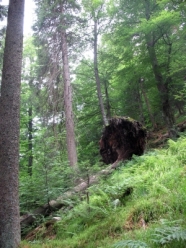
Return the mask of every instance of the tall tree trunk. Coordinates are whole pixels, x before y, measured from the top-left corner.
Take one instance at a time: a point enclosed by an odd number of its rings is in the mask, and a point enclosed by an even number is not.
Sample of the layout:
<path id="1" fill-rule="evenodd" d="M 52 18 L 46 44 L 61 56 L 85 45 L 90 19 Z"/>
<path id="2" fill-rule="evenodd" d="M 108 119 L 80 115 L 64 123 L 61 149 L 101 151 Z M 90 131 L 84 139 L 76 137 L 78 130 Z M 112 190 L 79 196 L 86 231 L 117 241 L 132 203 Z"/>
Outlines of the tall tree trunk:
<path id="1" fill-rule="evenodd" d="M 9 2 L 8 17 L 3 64 L 2 79 L 0 102 L 0 204 L 1 202 L 0 211 L 0 247 L 5 248 L 18 248 L 20 241 L 20 226 L 19 205 L 18 188 L 19 154 L 19 125 L 20 103 L 20 91 L 21 73 L 22 59 L 23 37 L 23 28 L 24 6 L 24 0 L 10 0 Z"/>
<path id="2" fill-rule="evenodd" d="M 64 97 L 65 113 L 66 129 L 68 157 L 70 165 L 71 166 L 75 169 L 77 169 L 77 155 L 75 138 L 74 123 L 73 113 L 72 100 L 72 89 L 71 85 L 70 74 L 68 58 L 68 50 L 66 33 L 65 26 L 65 22 L 63 18 L 62 20 L 61 36 L 62 46 L 62 51 L 63 69 L 64 89 Z M 61 7 L 61 12 L 63 16 L 64 14 L 64 9 L 62 5 Z"/>
<path id="3" fill-rule="evenodd" d="M 97 26 L 98 24 L 96 18 L 94 20 L 94 71 L 96 82 L 98 98 L 100 108 L 102 116 L 103 122 L 103 123 L 106 127 L 108 125 L 108 121 L 106 115 L 101 92 L 101 87 L 99 74 L 98 67 L 98 60 L 97 56 L 98 50 L 97 52 L 98 42 L 98 35 Z"/>
<path id="4" fill-rule="evenodd" d="M 160 68 L 156 54 L 155 47 L 155 37 L 154 32 L 150 32 L 147 34 L 145 34 L 146 42 L 150 60 L 157 85 L 157 88 L 159 92 L 161 101 L 162 109 L 165 118 L 165 122 L 169 130 L 173 126 L 174 122 L 174 117 L 172 112 L 171 107 L 169 96 L 169 84 L 171 81 L 169 74 L 166 80 L 165 81 L 161 72 L 161 68 Z M 150 18 L 150 12 L 151 14 L 150 8 L 150 4 L 149 0 L 144 0 L 145 12 L 147 22 Z M 169 68 L 170 59 L 170 55 L 171 49 L 168 53 L 168 57 L 167 67 Z"/>

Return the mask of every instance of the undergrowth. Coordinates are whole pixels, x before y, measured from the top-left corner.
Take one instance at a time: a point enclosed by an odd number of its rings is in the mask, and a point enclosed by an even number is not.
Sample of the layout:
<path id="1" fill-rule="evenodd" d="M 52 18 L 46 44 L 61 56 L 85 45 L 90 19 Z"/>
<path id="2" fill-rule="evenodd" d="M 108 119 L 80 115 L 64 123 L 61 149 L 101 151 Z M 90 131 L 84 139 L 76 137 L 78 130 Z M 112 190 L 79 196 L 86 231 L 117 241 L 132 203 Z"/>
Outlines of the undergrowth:
<path id="1" fill-rule="evenodd" d="M 61 221 L 55 224 L 55 237 L 43 239 L 38 233 L 37 238 L 31 241 L 22 241 L 21 248 L 39 247 L 52 248 L 56 247 L 71 248 L 95 248 L 144 247 L 181 247 L 186 247 L 186 148 L 186 138 L 183 137 L 176 141 L 169 140 L 167 149 L 157 150 L 151 151 L 140 157 L 134 156 L 132 160 L 124 163 L 108 178 L 103 180 L 97 185 L 91 186 L 87 193 L 88 197 L 72 209 L 65 212 L 62 210 L 57 213 L 61 216 Z"/>

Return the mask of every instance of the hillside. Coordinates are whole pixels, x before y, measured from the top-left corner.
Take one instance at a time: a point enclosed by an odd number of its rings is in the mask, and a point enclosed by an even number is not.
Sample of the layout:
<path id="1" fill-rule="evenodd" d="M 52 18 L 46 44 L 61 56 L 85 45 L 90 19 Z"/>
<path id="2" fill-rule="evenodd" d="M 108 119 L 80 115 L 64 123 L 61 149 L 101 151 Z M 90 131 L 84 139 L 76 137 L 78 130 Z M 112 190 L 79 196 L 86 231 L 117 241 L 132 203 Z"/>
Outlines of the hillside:
<path id="1" fill-rule="evenodd" d="M 186 148 L 186 137 L 183 136 L 176 141 L 169 140 L 167 148 L 152 150 L 140 157 L 134 156 L 132 160 L 124 163 L 110 176 L 101 181 L 99 185 L 91 186 L 83 199 L 79 200 L 80 196 L 76 198 L 66 201 L 66 208 L 61 209 L 55 216 L 60 216 L 62 220 L 55 222 L 48 220 L 27 236 L 27 240 L 22 241 L 21 248 L 37 248 L 41 247 L 46 248 L 90 248 L 149 247 L 177 247 L 181 248 L 186 246 Z M 79 202 L 76 206 L 77 201 Z"/>

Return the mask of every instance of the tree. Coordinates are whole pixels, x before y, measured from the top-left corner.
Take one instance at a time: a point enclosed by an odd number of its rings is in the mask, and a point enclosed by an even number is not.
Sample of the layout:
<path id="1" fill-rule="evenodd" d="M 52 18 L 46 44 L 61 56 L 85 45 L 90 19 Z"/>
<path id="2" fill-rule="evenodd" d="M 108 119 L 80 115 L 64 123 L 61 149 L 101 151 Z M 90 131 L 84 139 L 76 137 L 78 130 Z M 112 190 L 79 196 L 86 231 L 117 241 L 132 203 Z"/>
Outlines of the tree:
<path id="1" fill-rule="evenodd" d="M 61 37 L 62 49 L 61 47 L 62 52 L 63 70 L 64 90 L 64 100 L 65 114 L 65 118 L 67 138 L 67 146 L 68 156 L 69 162 L 71 167 L 77 168 L 77 156 L 76 147 L 74 121 L 73 115 L 72 98 L 72 88 L 71 84 L 70 73 L 68 57 L 67 36 L 66 32 L 67 24 L 64 17 L 65 17 L 65 4 L 61 4 L 61 26 L 62 24 L 61 33 Z"/>
<path id="2" fill-rule="evenodd" d="M 170 24 L 168 23 L 164 23 L 164 21 L 159 21 L 161 22 L 157 24 L 162 26 L 162 30 L 161 31 L 157 30 L 153 30 L 153 29 L 145 31 L 145 38 L 150 61 L 154 75 L 155 78 L 157 83 L 157 87 L 159 92 L 162 106 L 162 111 L 164 115 L 166 124 L 169 129 L 173 126 L 174 122 L 174 118 L 173 113 L 170 102 L 169 90 L 172 79 L 170 75 L 170 67 L 172 48 L 172 44 L 171 40 L 169 36 L 170 34 L 169 30 L 170 28 Z M 167 73 L 163 77 L 162 69 L 159 63 L 159 61 L 155 47 L 156 44 L 159 39 L 163 39 L 164 41 L 164 46 L 168 46 L 167 50 L 167 54 L 164 54 L 167 56 L 167 60 L 165 65 L 166 69 L 164 69 L 165 73 Z M 151 17 L 151 11 L 156 8 L 156 2 L 150 1 L 151 0 L 145 1 L 144 0 L 145 15 L 147 22 L 150 21 Z M 166 26 L 166 31 L 165 29 Z"/>
<path id="3" fill-rule="evenodd" d="M 33 37 L 27 37 L 24 41 L 23 65 L 22 76 L 21 99 L 20 128 L 20 169 L 19 174 L 20 184 L 20 212 L 30 211 L 34 207 L 39 204 L 41 205 L 47 202 L 49 198 L 59 194 L 63 188 L 67 187 L 67 180 L 70 181 L 68 176 L 64 171 L 65 169 L 71 171 L 67 166 L 66 160 L 66 155 L 63 148 L 66 144 L 64 132 L 65 123 L 58 124 L 55 114 L 61 106 L 58 105 L 63 101 L 55 95 L 62 95 L 62 92 L 56 83 L 53 87 L 43 87 L 43 84 L 38 82 L 37 73 L 39 73 L 38 58 L 37 53 L 39 48 L 35 46 Z M 57 129 L 62 125 L 62 131 Z M 61 144 L 63 139 L 65 144 Z"/>
<path id="4" fill-rule="evenodd" d="M 113 67 L 117 68 L 115 75 L 113 74 L 111 84 L 112 88 L 120 87 L 120 92 L 116 90 L 114 97 L 119 96 L 112 107 L 117 108 L 117 113 L 119 108 L 123 107 L 124 114 L 128 114 L 134 118 L 138 119 L 139 113 L 139 109 L 143 111 L 145 123 L 150 124 L 155 127 L 156 123 L 162 126 L 163 122 L 169 130 L 174 125 L 174 116 L 180 108 L 181 103 L 176 101 L 174 95 L 178 91 L 183 87 L 183 83 L 185 71 L 185 60 L 183 55 L 184 51 L 184 47 L 183 43 L 185 30 L 185 18 L 184 7 L 180 11 L 179 4 L 174 1 L 164 1 L 142 0 L 135 2 L 126 0 L 122 1 L 113 1 L 112 13 L 115 13 L 113 25 L 110 33 L 106 34 L 104 39 L 108 54 L 109 52 L 115 54 L 117 58 Z M 141 107 L 137 107 L 137 101 L 138 95 L 137 90 L 140 90 L 142 97 Z M 139 78 L 144 79 L 143 85 L 139 85 Z M 109 96 L 112 100 L 113 94 Z"/>
<path id="5" fill-rule="evenodd" d="M 73 31 L 76 25 L 77 13 L 79 7 L 76 1 L 42 1 L 38 0 L 37 3 L 37 10 L 38 20 L 34 27 L 36 40 L 41 50 L 41 46 L 43 50 L 47 54 L 48 60 L 46 64 L 45 69 L 42 73 L 40 77 L 42 81 L 45 81 L 45 83 L 41 82 L 45 88 L 48 83 L 50 89 L 56 91 L 57 85 L 61 84 L 63 88 L 63 99 L 61 99 L 60 92 L 58 95 L 59 98 L 52 104 L 60 100 L 63 104 L 62 109 L 57 108 L 59 109 L 55 114 L 57 119 L 65 119 L 66 125 L 66 136 L 67 150 L 69 162 L 70 166 L 76 169 L 77 165 L 77 157 L 75 137 L 75 127 L 73 118 L 72 95 L 72 90 L 70 74 L 70 63 L 69 61 L 70 47 L 72 51 L 72 46 L 76 38 Z M 61 117 L 61 112 L 65 112 L 65 116 Z M 52 98 L 51 94 L 49 98 Z M 62 74 L 62 77 L 59 75 Z"/>
<path id="6" fill-rule="evenodd" d="M 96 11 L 94 9 L 94 45 L 93 43 L 94 49 L 94 70 L 96 83 L 97 89 L 98 98 L 101 112 L 102 113 L 103 123 L 105 126 L 108 125 L 108 121 L 106 116 L 105 109 L 103 102 L 103 100 L 101 90 L 101 85 L 99 72 L 98 67 L 98 17 L 99 13 L 101 10 L 101 8 Z M 97 15 L 96 17 L 96 13 L 97 11 Z"/>
<path id="7" fill-rule="evenodd" d="M 22 59 L 23 37 L 23 28 L 24 6 L 24 0 L 14 1 L 10 0 L 8 11 L 8 21 L 6 35 L 4 55 L 3 66 L 1 91 L 0 102 L 0 200 L 1 204 L 0 213 L 0 247 L 7 248 L 14 247 L 18 247 L 20 240 L 20 224 L 19 209 L 18 186 L 19 145 L 19 123 L 20 101 L 20 91 L 21 73 Z"/>
<path id="8" fill-rule="evenodd" d="M 105 29 L 105 23 L 104 25 L 102 24 L 106 21 L 105 10 L 105 6 L 104 1 L 96 1 L 92 0 L 90 1 L 83 1 L 84 3 L 84 8 L 86 11 L 87 19 L 91 19 L 93 23 L 92 38 L 90 39 L 91 43 L 93 40 L 93 48 L 94 68 L 94 72 L 96 84 L 98 100 L 103 123 L 106 127 L 108 124 L 107 115 L 106 113 L 104 104 L 102 91 L 101 86 L 101 82 L 99 69 L 98 62 L 98 41 L 101 30 L 102 32 L 103 26 Z M 91 28 L 88 21 L 88 29 L 92 29 Z"/>
<path id="9" fill-rule="evenodd" d="M 36 54 L 36 50 L 33 44 L 33 39 L 32 37 L 28 37 L 24 41 L 23 47 L 24 45 L 23 60 L 22 80 L 21 95 L 21 100 L 20 123 L 20 155 L 24 149 L 24 157 L 22 154 L 20 161 L 20 167 L 22 167 L 22 160 L 25 160 L 25 156 L 27 160 L 28 161 L 25 161 L 27 165 L 27 170 L 29 175 L 32 176 L 33 156 L 33 143 L 34 125 L 33 120 L 35 112 L 35 104 L 37 97 L 35 92 L 33 91 L 36 91 L 36 87 L 34 87 L 34 83 L 36 72 L 35 74 L 36 69 L 35 71 L 36 58 L 37 58 Z"/>
<path id="10" fill-rule="evenodd" d="M 85 161 L 90 161 L 91 166 L 95 164 L 99 160 L 98 155 L 98 142 L 103 124 L 102 116 L 98 102 L 97 92 L 96 88 L 94 70 L 94 63 L 91 59 L 87 60 L 84 59 L 76 68 L 74 72 L 76 76 L 72 82 L 75 96 L 74 104 L 76 105 L 76 109 L 75 114 L 77 121 L 76 129 L 81 131 L 78 133 L 78 158 L 80 162 Z"/>

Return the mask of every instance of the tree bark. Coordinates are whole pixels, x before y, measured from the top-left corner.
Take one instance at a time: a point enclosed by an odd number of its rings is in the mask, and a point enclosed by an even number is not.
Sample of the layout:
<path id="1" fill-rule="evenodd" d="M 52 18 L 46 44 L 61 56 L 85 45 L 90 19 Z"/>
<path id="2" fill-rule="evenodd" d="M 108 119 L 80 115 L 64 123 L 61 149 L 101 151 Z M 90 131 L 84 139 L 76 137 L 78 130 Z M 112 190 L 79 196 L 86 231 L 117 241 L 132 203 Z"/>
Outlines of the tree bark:
<path id="1" fill-rule="evenodd" d="M 21 75 L 22 59 L 23 37 L 23 28 L 24 6 L 24 0 L 10 0 L 8 11 L 8 19 L 5 43 L 2 77 L 1 93 L 0 100 L 0 200 L 1 204 L 0 211 L 0 247 L 5 248 L 18 248 L 20 241 L 20 225 L 19 208 L 18 185 L 19 149 L 19 124 L 20 102 L 20 89 Z"/>
<path id="2" fill-rule="evenodd" d="M 110 119 L 111 117 L 111 107 L 109 98 L 108 87 L 108 82 L 105 78 L 104 83 L 105 90 L 106 102 L 106 115 L 107 119 Z"/>
<path id="3" fill-rule="evenodd" d="M 106 115 L 101 92 L 101 86 L 99 74 L 98 65 L 98 60 L 97 56 L 98 52 L 97 50 L 98 44 L 98 35 L 97 26 L 98 24 L 96 18 L 94 20 L 94 71 L 96 82 L 98 98 L 100 108 L 103 121 L 103 123 L 106 127 L 108 125 L 108 121 Z"/>
<path id="4" fill-rule="evenodd" d="M 66 127 L 67 145 L 68 157 L 70 165 L 71 166 L 75 169 L 77 169 L 77 155 L 75 138 L 74 123 L 73 113 L 72 100 L 72 89 L 70 77 L 69 63 L 68 58 L 68 48 L 67 43 L 66 30 L 64 18 L 62 18 L 61 38 L 62 46 L 62 51 L 63 69 L 64 89 L 64 95 L 65 115 Z M 65 11 L 63 6 L 61 6 L 61 14 L 64 15 Z"/>

